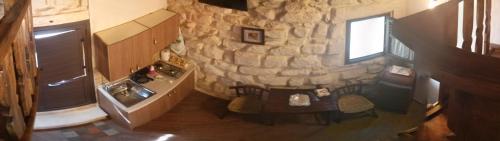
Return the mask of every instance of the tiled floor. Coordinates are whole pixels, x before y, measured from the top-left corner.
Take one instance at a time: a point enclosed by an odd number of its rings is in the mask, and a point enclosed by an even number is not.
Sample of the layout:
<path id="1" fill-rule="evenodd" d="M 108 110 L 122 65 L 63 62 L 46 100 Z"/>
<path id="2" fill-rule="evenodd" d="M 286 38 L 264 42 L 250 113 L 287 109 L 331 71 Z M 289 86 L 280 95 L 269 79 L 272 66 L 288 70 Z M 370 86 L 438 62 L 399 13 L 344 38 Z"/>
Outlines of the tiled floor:
<path id="1" fill-rule="evenodd" d="M 33 136 L 33 141 L 123 141 L 123 139 L 128 140 L 135 140 L 139 141 L 146 140 L 150 140 L 154 141 L 165 134 L 159 134 L 149 132 L 147 133 L 142 133 L 137 131 L 133 131 L 125 128 L 121 126 L 110 120 L 103 120 L 95 123 L 69 128 L 65 128 L 56 130 L 36 131 Z"/>

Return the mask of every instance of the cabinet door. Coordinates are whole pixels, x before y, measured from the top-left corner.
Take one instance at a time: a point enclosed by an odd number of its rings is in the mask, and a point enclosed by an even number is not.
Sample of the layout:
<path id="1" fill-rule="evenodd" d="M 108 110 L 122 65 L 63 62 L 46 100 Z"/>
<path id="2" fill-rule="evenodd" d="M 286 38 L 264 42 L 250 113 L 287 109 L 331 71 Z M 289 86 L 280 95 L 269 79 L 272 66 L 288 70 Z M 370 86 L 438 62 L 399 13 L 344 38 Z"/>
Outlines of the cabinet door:
<path id="1" fill-rule="evenodd" d="M 135 63 L 133 56 L 133 48 L 132 44 L 135 43 L 130 39 L 126 39 L 110 46 L 108 46 L 108 50 L 109 72 L 110 81 L 113 81 L 124 77 L 128 75 L 133 71 Z"/>
<path id="2" fill-rule="evenodd" d="M 193 72 L 189 74 L 186 79 L 179 84 L 174 90 L 170 92 L 171 94 L 170 108 L 172 108 L 185 98 L 187 96 L 193 92 L 194 88 L 194 72 Z"/>
<path id="3" fill-rule="evenodd" d="M 152 32 L 151 30 L 147 30 L 133 37 L 133 56 L 134 62 L 133 66 L 135 71 L 139 70 L 139 69 L 147 66 L 152 64 L 154 59 L 153 60 L 154 48 L 155 48 L 152 42 Z"/>
<path id="4" fill-rule="evenodd" d="M 176 41 L 178 37 L 179 33 L 179 15 L 176 15 L 161 23 L 157 25 L 152 28 L 153 34 L 153 42 L 156 48 L 157 52 L 165 48 L 170 44 Z"/>

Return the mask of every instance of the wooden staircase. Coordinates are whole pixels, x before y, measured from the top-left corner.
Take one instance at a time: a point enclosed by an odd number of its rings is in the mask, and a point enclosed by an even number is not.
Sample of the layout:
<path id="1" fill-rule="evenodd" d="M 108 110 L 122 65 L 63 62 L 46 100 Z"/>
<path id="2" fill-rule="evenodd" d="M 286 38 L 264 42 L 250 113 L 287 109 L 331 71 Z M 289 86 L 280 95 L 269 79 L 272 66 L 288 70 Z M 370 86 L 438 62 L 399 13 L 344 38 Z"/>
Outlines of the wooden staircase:
<path id="1" fill-rule="evenodd" d="M 500 140 L 500 134 L 496 133 L 500 130 L 500 85 L 500 56 L 499 51 L 489 52 L 493 47 L 490 46 L 491 0 L 477 0 L 478 7 L 474 8 L 474 0 L 463 0 L 464 4 L 464 20 L 463 27 L 464 41 L 461 48 L 456 47 L 457 42 L 458 16 L 458 5 L 461 0 L 450 0 L 450 1 L 433 9 L 425 11 L 406 17 L 396 20 L 393 26 L 393 35 L 415 51 L 416 67 L 418 79 L 425 79 L 432 78 L 441 82 L 441 90 L 440 95 L 449 102 L 445 105 L 447 113 L 447 125 L 455 135 L 452 140 L 462 141 L 475 140 Z M 472 34 L 476 34 L 477 40 L 482 41 L 472 45 Z M 473 33 L 473 22 L 480 23 L 477 25 L 486 25 L 477 27 L 477 32 Z M 476 21 L 473 20 L 475 8 L 478 17 Z"/>
<path id="2" fill-rule="evenodd" d="M 7 140 L 11 141 L 20 140 L 30 140 L 36 112 L 37 87 L 36 80 L 37 72 L 35 64 L 35 52 L 33 36 L 31 11 L 30 7 L 31 1 L 27 0 L 4 0 L 3 6 L 5 6 L 5 14 L 0 21 L 0 140 Z"/>

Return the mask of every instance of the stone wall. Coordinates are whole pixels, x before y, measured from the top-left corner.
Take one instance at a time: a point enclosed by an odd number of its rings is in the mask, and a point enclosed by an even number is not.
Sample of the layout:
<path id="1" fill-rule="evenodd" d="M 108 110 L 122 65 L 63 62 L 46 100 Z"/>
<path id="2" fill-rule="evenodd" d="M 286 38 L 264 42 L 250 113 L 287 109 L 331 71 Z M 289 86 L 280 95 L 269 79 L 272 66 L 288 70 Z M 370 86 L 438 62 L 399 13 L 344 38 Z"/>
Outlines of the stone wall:
<path id="1" fill-rule="evenodd" d="M 88 0 L 32 0 L 32 11 L 34 19 L 34 25 L 35 27 L 55 25 L 73 22 L 84 20 L 89 20 L 88 7 L 89 7 Z"/>
<path id="2" fill-rule="evenodd" d="M 182 17 L 182 31 L 186 40 L 186 45 L 189 51 L 188 56 L 198 64 L 197 87 L 198 89 L 216 97 L 227 98 L 234 96 L 228 86 L 234 85 L 236 81 L 268 87 L 308 87 L 318 85 L 323 85 L 333 87 L 344 85 L 347 80 L 372 80 L 382 70 L 385 61 L 382 57 L 354 64 L 344 65 L 346 20 L 393 12 L 395 17 L 405 16 L 406 10 L 406 0 L 249 0 L 249 11 L 245 12 L 221 8 L 200 3 L 196 0 L 168 0 L 168 9 L 180 13 Z M 265 29 L 266 35 L 266 45 L 245 44 L 240 42 L 240 27 L 255 27 Z"/>

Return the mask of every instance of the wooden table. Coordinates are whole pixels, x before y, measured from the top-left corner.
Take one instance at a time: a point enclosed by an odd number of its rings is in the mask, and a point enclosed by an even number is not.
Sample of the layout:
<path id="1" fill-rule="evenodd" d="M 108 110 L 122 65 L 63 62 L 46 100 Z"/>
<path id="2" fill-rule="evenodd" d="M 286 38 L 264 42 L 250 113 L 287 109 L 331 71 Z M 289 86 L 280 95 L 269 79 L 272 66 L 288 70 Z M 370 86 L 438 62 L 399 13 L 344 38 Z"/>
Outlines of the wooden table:
<path id="1" fill-rule="evenodd" d="M 274 122 L 274 118 L 276 115 L 289 114 L 315 114 L 317 120 L 316 114 L 326 113 L 327 117 L 326 124 L 329 125 L 331 119 L 332 113 L 338 111 L 338 106 L 336 101 L 336 97 L 331 95 L 329 96 L 319 98 L 319 100 L 315 100 L 314 91 L 314 89 L 271 89 L 266 101 L 263 111 L 266 115 L 270 116 L 271 124 L 275 123 Z M 290 95 L 299 94 L 309 94 L 311 105 L 309 106 L 289 106 L 289 99 Z"/>

